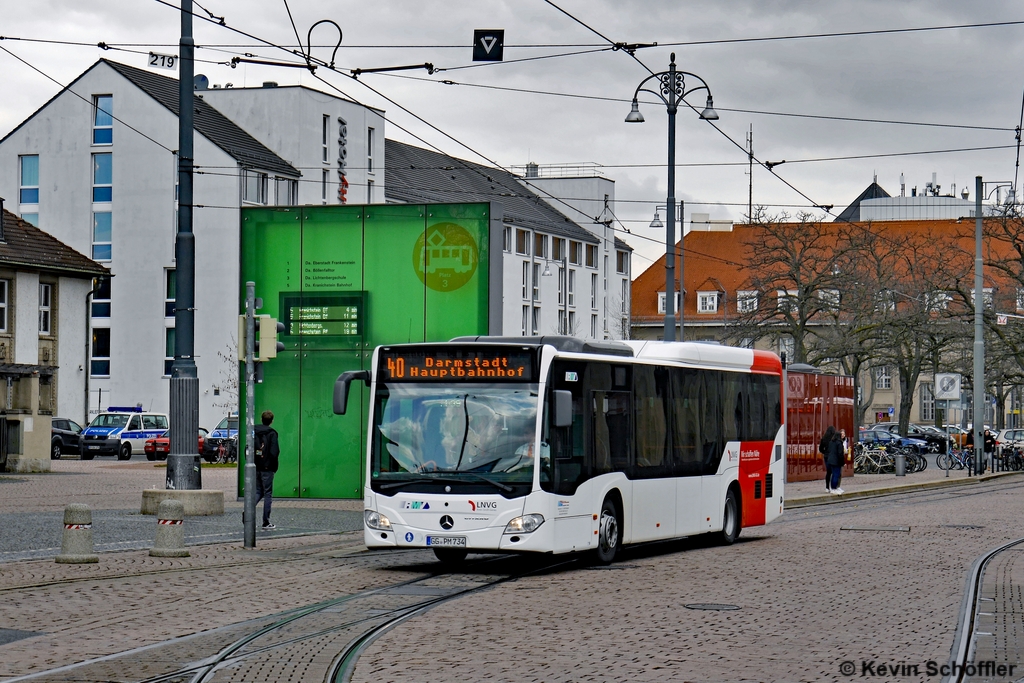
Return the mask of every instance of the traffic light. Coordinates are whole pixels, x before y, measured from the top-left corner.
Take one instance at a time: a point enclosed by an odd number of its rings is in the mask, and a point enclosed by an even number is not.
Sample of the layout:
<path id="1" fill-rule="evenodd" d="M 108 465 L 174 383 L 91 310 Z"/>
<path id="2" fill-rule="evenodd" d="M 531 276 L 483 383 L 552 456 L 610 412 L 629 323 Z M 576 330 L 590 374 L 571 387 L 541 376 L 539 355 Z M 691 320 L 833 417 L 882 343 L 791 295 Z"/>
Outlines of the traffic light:
<path id="1" fill-rule="evenodd" d="M 276 358 L 278 351 L 285 351 L 285 345 L 277 340 L 278 333 L 285 331 L 285 325 L 268 315 L 260 315 L 254 317 L 255 330 L 257 339 L 253 353 L 255 360 L 261 362 Z"/>

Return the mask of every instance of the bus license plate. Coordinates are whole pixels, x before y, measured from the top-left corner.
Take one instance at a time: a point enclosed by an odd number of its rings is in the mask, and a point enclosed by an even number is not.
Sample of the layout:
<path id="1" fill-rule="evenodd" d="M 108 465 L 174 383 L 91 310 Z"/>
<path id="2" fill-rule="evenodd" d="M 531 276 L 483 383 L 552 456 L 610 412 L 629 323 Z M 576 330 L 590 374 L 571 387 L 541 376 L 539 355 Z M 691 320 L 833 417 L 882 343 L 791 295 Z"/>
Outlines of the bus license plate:
<path id="1" fill-rule="evenodd" d="M 426 545 L 433 547 L 466 547 L 467 543 L 466 537 L 436 536 L 426 536 Z"/>

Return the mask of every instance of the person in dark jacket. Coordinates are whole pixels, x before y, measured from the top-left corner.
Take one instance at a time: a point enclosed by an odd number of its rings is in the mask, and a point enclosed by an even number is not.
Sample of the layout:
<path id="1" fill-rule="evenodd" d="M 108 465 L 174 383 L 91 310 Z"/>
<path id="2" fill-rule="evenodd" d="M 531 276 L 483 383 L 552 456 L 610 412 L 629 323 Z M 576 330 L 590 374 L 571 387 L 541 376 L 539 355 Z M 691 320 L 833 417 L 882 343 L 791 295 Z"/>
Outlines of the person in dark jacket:
<path id="1" fill-rule="evenodd" d="M 254 434 L 254 462 L 256 469 L 256 490 L 257 494 L 256 505 L 262 499 L 264 503 L 262 528 L 269 530 L 277 528 L 270 520 L 272 501 L 273 480 L 278 467 L 278 459 L 280 454 L 278 433 L 270 426 L 275 416 L 270 410 L 262 412 L 261 419 L 262 424 L 255 427 Z"/>
<path id="2" fill-rule="evenodd" d="M 839 432 L 834 432 L 832 439 L 828 445 L 826 455 L 826 464 L 831 470 L 830 492 L 837 495 L 845 493 L 840 487 L 841 474 L 845 458 L 843 439 Z"/>
<path id="3" fill-rule="evenodd" d="M 835 427 L 830 425 L 825 431 L 819 443 L 818 451 L 822 454 L 825 466 L 825 480 L 826 492 L 831 492 L 831 488 L 832 470 L 828 462 L 827 454 L 829 446 L 836 433 Z"/>
<path id="4" fill-rule="evenodd" d="M 983 474 L 990 459 L 994 456 L 996 444 L 995 436 L 989 429 L 985 429 L 983 437 L 983 459 L 981 462 L 981 471 Z"/>

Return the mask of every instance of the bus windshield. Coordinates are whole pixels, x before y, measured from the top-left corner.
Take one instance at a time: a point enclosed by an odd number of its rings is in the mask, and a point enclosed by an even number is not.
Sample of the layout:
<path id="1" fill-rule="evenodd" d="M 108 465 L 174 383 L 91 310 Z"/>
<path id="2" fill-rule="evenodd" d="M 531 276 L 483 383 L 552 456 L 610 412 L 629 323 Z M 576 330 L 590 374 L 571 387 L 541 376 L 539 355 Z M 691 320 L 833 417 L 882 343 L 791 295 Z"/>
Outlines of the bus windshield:
<path id="1" fill-rule="evenodd" d="M 412 383 L 389 382 L 379 383 L 374 408 L 375 422 L 372 443 L 372 481 L 383 489 L 390 488 L 385 482 L 395 482 L 394 490 L 403 482 L 454 482 L 495 485 L 499 490 L 509 490 L 509 484 L 532 484 L 534 460 L 533 453 L 538 405 L 538 385 L 532 384 Z"/>

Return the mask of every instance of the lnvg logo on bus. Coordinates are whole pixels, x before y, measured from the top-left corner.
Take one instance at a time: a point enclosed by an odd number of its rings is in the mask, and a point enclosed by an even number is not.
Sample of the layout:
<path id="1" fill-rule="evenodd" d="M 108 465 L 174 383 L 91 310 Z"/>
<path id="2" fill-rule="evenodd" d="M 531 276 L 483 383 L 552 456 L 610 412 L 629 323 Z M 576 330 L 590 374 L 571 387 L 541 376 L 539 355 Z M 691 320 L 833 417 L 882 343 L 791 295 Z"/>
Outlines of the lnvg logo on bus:
<path id="1" fill-rule="evenodd" d="M 479 501 L 475 502 L 469 499 L 469 504 L 474 512 L 478 510 L 496 510 L 498 506 L 496 501 Z"/>
<path id="2" fill-rule="evenodd" d="M 442 222 L 429 226 L 423 235 L 418 238 L 413 251 L 412 257 L 414 268 L 420 280 L 432 289 L 443 292 L 456 290 L 466 285 L 476 272 L 479 259 L 479 253 L 476 241 L 466 229 L 454 223 Z"/>
<path id="3" fill-rule="evenodd" d="M 409 501 L 405 501 L 402 506 L 403 509 L 414 510 L 428 510 L 430 506 L 428 502 Z"/>

